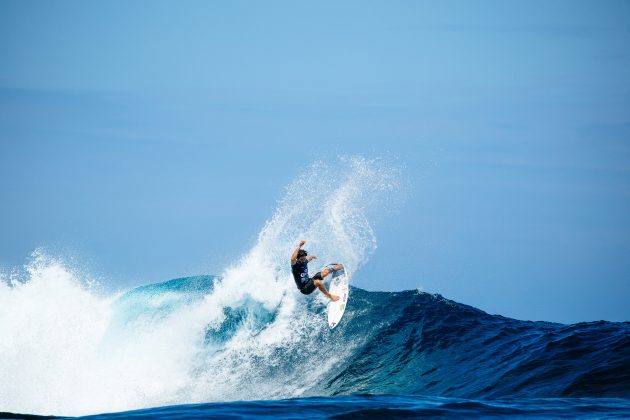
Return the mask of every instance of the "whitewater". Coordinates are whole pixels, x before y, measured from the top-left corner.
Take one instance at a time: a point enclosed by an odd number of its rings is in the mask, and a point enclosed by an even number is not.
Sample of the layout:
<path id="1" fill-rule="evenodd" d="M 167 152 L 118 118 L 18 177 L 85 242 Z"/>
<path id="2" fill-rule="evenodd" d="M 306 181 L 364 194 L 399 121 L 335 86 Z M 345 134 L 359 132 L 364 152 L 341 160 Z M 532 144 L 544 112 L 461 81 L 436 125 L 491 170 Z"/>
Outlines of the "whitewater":
<path id="1" fill-rule="evenodd" d="M 251 250 L 217 276 L 179 289 L 171 285 L 142 287 L 126 292 L 108 294 L 78 271 L 38 250 L 33 255 L 23 274 L 5 273 L 0 284 L 0 411 L 77 415 L 182 403 L 301 396 L 353 349 L 350 345 L 333 357 L 325 356 L 317 370 L 299 363 L 293 366 L 280 359 L 278 351 L 313 352 L 318 344 L 308 339 L 329 327 L 304 307 L 309 304 L 324 307 L 323 298 L 305 299 L 295 290 L 287 260 L 300 238 L 308 238 L 308 249 L 318 255 L 329 256 L 344 262 L 351 272 L 358 272 L 376 248 L 376 237 L 367 217 L 390 206 L 401 193 L 400 167 L 360 157 L 343 157 L 331 163 L 316 162 L 287 188 L 272 217 L 264 226 Z M 233 313 L 243 318 L 234 326 Z"/>
<path id="2" fill-rule="evenodd" d="M 273 417 L 328 416 L 332 413 L 371 414 L 370 409 L 397 409 L 399 413 L 464 417 L 504 414 L 571 417 L 630 415 L 630 323 L 597 322 L 568 325 L 554 323 L 522 321 L 488 314 L 472 307 L 421 291 L 371 292 L 353 287 L 344 319 L 333 331 L 326 324 L 325 299 L 319 292 L 306 298 L 296 290 L 287 260 L 300 239 L 307 239 L 309 252 L 344 262 L 351 273 L 358 275 L 378 246 L 373 221 L 399 206 L 407 193 L 401 167 L 385 161 L 353 156 L 314 164 L 286 188 L 286 192 L 250 250 L 218 274 L 186 277 L 113 292 L 63 261 L 36 250 L 26 268 L 4 274 L 0 285 L 0 412 L 76 416 L 144 409 L 133 416 L 152 418 L 158 416 L 203 417 L 237 413 L 246 418 L 263 412 Z"/>

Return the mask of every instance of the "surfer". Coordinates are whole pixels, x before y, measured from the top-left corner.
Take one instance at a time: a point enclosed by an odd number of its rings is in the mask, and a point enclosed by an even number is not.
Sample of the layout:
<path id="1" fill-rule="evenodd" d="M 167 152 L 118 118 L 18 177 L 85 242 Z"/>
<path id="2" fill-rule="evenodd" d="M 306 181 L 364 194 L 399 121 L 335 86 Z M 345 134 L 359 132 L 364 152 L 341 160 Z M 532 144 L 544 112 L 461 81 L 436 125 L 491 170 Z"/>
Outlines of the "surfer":
<path id="1" fill-rule="evenodd" d="M 291 265 L 292 271 L 296 285 L 300 292 L 306 295 L 310 294 L 317 288 L 333 301 L 337 301 L 341 297 L 329 293 L 323 283 L 323 279 L 329 274 L 344 267 L 340 264 L 336 264 L 325 267 L 323 270 L 317 273 L 312 277 L 308 277 L 308 262 L 317 258 L 315 255 L 308 256 L 307 251 L 301 249 L 306 242 L 302 239 L 293 253 L 291 257 Z"/>

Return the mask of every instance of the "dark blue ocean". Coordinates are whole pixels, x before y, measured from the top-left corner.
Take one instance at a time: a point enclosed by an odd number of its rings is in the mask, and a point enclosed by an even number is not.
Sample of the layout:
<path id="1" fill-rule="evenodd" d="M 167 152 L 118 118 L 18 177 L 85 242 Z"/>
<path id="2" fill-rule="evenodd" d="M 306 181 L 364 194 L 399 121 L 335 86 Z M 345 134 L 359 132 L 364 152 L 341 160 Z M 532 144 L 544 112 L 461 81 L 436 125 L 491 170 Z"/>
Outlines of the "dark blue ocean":
<path id="1" fill-rule="evenodd" d="M 576 419 L 629 418 L 628 400 L 620 399 L 595 398 L 519 399 L 473 400 L 452 398 L 390 395 L 359 395 L 303 398 L 299 399 L 216 403 L 171 406 L 124 412 L 80 417 L 82 419 L 180 419 L 210 418 L 215 419 L 247 419 L 251 418 L 272 419 L 300 419 L 304 418 L 323 419 L 386 418 L 515 418 Z M 0 418 L 23 419 L 69 418 L 67 417 L 15 415 L 1 413 Z"/>
<path id="2" fill-rule="evenodd" d="M 325 306 L 319 298 L 307 298 L 291 293 L 272 306 L 245 293 L 234 299 L 229 287 L 216 288 L 217 277 L 198 276 L 140 287 L 117 297 L 107 308 L 111 316 L 98 335 L 97 356 L 76 353 L 76 364 L 85 363 L 87 382 L 72 395 L 62 368 L 57 372 L 59 385 L 66 388 L 49 405 L 27 414 L 62 416 L 85 399 L 87 407 L 114 406 L 129 396 L 127 406 L 141 409 L 96 411 L 82 418 L 96 419 L 123 418 L 419 418 L 490 418 L 511 416 L 517 418 L 630 418 L 630 323 L 598 321 L 567 325 L 549 322 L 524 321 L 488 314 L 476 308 L 419 291 L 371 292 L 352 287 L 346 314 L 338 327 L 330 331 L 325 322 Z M 37 393 L 54 393 L 54 380 L 37 389 Z M 216 313 L 204 309 L 219 301 L 230 301 Z M 31 418 L 24 415 L 2 413 L 0 418 Z M 134 375 L 119 379 L 132 369 L 139 369 Z M 79 373 L 69 381 L 82 380 Z M 122 373 L 109 376 L 104 371 Z M 102 381 L 116 389 L 101 386 Z M 127 388 L 129 381 L 138 381 Z"/>

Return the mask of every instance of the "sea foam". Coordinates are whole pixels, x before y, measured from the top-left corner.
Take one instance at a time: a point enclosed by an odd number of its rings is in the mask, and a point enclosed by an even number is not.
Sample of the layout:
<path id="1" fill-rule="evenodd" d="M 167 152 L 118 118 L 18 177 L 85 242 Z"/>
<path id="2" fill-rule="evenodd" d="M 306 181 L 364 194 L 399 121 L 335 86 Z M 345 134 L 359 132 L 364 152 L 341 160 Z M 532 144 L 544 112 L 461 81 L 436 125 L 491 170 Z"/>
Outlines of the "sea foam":
<path id="1" fill-rule="evenodd" d="M 322 312 L 326 301 L 319 293 L 306 298 L 296 291 L 290 272 L 289 257 L 300 239 L 306 239 L 309 252 L 320 257 L 311 263 L 311 272 L 329 262 L 344 262 L 352 274 L 358 272 L 376 248 L 376 237 L 370 219 L 401 197 L 401 168 L 383 161 L 354 156 L 313 163 L 289 184 L 273 215 L 265 224 L 252 248 L 217 276 L 186 283 L 169 282 L 122 292 L 106 293 L 107 285 L 98 288 L 78 270 L 69 268 L 62 260 L 49 257 L 43 250 L 35 251 L 21 278 L 6 274 L 0 284 L 0 411 L 64 415 L 80 415 L 186 403 L 250 399 L 282 398 L 300 396 L 312 388 L 359 343 L 347 343 L 333 355 L 321 352 L 322 343 L 312 339 L 331 340 Z"/>

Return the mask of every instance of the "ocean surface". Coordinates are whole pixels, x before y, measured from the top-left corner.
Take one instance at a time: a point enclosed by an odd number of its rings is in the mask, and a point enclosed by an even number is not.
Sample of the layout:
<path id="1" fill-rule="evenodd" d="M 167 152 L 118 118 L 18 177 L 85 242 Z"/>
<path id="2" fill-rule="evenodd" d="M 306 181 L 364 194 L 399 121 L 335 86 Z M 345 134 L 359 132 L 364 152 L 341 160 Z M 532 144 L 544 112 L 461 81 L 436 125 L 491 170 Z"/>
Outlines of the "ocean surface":
<path id="1" fill-rule="evenodd" d="M 171 391 L 198 403 L 192 404 L 162 406 L 118 414 L 102 414 L 86 418 L 191 418 L 195 417 L 236 418 L 268 417 L 279 418 L 351 418 L 359 416 L 438 417 L 486 417 L 503 416 L 555 418 L 630 418 L 630 323 L 594 322 L 566 325 L 547 322 L 522 321 L 488 314 L 478 309 L 434 295 L 416 291 L 392 292 L 371 292 L 352 287 L 346 314 L 338 327 L 330 331 L 326 324 L 325 306 L 316 299 L 301 300 L 303 315 L 286 320 L 292 324 L 296 334 L 271 342 L 265 333 L 278 322 L 279 308 L 268 308 L 249 298 L 222 309 L 221 323 L 206 324 L 194 355 L 186 364 L 185 381 Z M 141 336 L 147 333 L 146 326 L 165 322 L 176 313 L 204 301 L 221 278 L 209 276 L 196 276 L 137 288 L 118 297 L 112 304 L 114 311 L 109 328 Z M 151 385 L 149 381 L 142 389 L 133 387 L 125 391 L 140 394 Z M 231 401 L 202 403 L 204 391 L 210 401 Z M 163 380 L 182 380 L 176 375 Z M 42 414 L 61 414 L 51 410 Z M 5 414 L 5 418 L 22 418 Z"/>
<path id="2" fill-rule="evenodd" d="M 326 300 L 320 292 L 305 297 L 296 290 L 287 260 L 300 239 L 307 239 L 306 248 L 323 260 L 310 263 L 312 273 L 330 261 L 344 262 L 354 286 L 367 272 L 361 270 L 376 249 L 376 237 L 370 221 L 382 204 L 395 202 L 398 175 L 394 169 L 354 157 L 333 168 L 319 163 L 291 184 L 250 250 L 215 276 L 191 276 L 119 291 L 90 277 L 89 272 L 38 249 L 24 268 L 0 276 L 0 418 L 28 418 L 34 416 L 105 418 L 335 418 L 388 417 L 486 418 L 510 416 L 521 418 L 630 418 L 630 323 L 601 321 L 565 325 L 556 323 L 524 321 L 493 315 L 438 295 L 416 291 L 378 292 L 352 287 L 347 309 L 341 323 L 332 331 L 326 323 Z"/>

